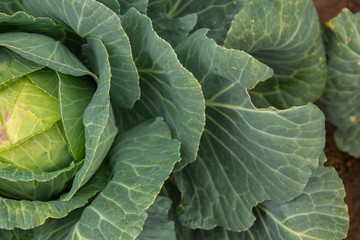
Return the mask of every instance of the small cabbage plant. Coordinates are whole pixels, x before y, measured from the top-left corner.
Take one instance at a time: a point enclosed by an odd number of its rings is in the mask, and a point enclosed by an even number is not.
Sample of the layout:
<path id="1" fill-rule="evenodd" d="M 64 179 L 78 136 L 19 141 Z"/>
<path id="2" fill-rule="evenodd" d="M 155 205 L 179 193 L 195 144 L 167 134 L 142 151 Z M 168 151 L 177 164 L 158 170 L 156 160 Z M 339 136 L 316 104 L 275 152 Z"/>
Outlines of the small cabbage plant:
<path id="1" fill-rule="evenodd" d="M 122 239 L 187 239 L 343 239 L 348 228 L 348 217 L 343 199 L 344 189 L 334 169 L 325 168 L 323 164 L 326 160 L 323 150 L 325 141 L 324 114 L 314 103 L 325 89 L 327 71 L 325 50 L 316 12 L 310 0 L 231 0 L 192 1 L 172 0 L 9 0 L 0 3 L 0 239 Z"/>

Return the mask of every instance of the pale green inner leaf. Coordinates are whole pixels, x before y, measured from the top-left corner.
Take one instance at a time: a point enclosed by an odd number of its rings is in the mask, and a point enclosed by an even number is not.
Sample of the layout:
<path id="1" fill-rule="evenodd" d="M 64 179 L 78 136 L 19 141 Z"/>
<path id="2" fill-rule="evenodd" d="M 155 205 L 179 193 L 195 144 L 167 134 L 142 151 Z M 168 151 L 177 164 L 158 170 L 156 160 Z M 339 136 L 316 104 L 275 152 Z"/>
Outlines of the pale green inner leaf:
<path id="1" fill-rule="evenodd" d="M 59 85 L 60 105 L 63 125 L 65 131 L 65 135 L 68 141 L 71 152 L 76 160 L 80 160 L 84 158 L 85 150 L 85 129 L 83 123 L 83 115 L 86 108 L 89 104 L 95 91 L 96 87 L 95 83 L 92 82 L 91 79 L 84 77 L 74 77 L 70 75 L 64 75 L 59 73 Z"/>
<path id="2" fill-rule="evenodd" d="M 0 45 L 9 49 L 29 60 L 65 74 L 70 74 L 75 76 L 90 75 L 96 79 L 97 77 L 86 68 L 62 43 L 42 34 L 21 32 L 0 33 Z"/>
<path id="3" fill-rule="evenodd" d="M 13 165 L 20 169 L 24 170 L 41 172 L 52 171 L 63 168 L 69 165 L 73 159 L 69 151 L 67 143 L 62 133 L 61 124 L 54 124 L 51 128 L 36 135 L 21 143 L 1 152 L 0 153 L 0 161 Z"/>
<path id="4" fill-rule="evenodd" d="M 0 85 L 8 81 L 24 75 L 42 68 L 42 66 L 32 62 L 32 61 L 27 60 L 19 55 L 3 47 L 0 47 Z"/>
<path id="5" fill-rule="evenodd" d="M 15 82 L 1 88 L 0 91 L 0 118 L 3 126 L 4 132 L 11 145 L 15 145 L 23 141 L 37 133 L 47 129 L 57 121 L 60 119 L 59 103 L 58 99 L 52 97 L 36 86 L 25 76 L 25 77 L 19 79 Z M 0 150 L 4 150 L 4 147 L 0 146 Z"/>

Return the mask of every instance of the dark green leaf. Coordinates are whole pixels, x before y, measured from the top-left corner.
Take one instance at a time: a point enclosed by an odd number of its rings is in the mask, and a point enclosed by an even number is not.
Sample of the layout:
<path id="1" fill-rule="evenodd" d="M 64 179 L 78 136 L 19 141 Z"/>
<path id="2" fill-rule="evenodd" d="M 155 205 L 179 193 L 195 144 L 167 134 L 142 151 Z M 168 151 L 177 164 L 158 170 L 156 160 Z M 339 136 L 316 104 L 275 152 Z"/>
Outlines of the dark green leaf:
<path id="1" fill-rule="evenodd" d="M 84 38 L 98 38 L 103 42 L 109 54 L 109 59 L 111 66 L 112 81 L 111 82 L 111 94 L 113 102 L 122 107 L 132 107 L 135 101 L 139 99 L 140 91 L 139 86 L 138 75 L 131 55 L 131 51 L 129 41 L 121 25 L 121 21 L 117 14 L 102 4 L 93 0 L 79 0 L 75 1 L 69 0 L 24 0 L 24 4 L 27 10 L 32 14 L 36 16 L 48 16 L 55 20 L 66 24 L 77 33 Z"/>
<path id="2" fill-rule="evenodd" d="M 118 1 L 116 0 L 95 0 L 99 2 L 100 2 L 109 8 L 117 14 L 120 14 L 120 6 Z"/>
<path id="3" fill-rule="evenodd" d="M 161 187 L 171 172 L 176 162 L 180 160 L 179 151 L 180 145 L 178 141 L 171 139 L 171 131 L 162 119 L 158 118 L 157 119 L 148 121 L 121 135 L 109 154 L 110 160 L 114 166 L 114 174 L 111 181 L 99 195 L 84 211 L 79 222 L 73 228 L 66 239 L 100 239 L 107 240 L 119 239 L 123 240 L 128 239 L 133 239 L 139 235 L 141 231 L 147 215 L 146 210 L 154 201 Z"/>
<path id="4" fill-rule="evenodd" d="M 181 151 L 182 157 L 182 161 L 174 168 L 178 170 L 187 164 L 195 160 L 198 148 L 199 141 L 204 125 L 204 101 L 200 86 L 192 74 L 185 69 L 180 63 L 176 56 L 174 51 L 169 44 L 157 36 L 151 26 L 150 19 L 136 11 L 135 9 L 131 9 L 123 16 L 123 26 L 129 37 L 132 46 L 133 54 L 140 75 L 141 83 L 141 92 L 142 98 L 135 105 L 132 111 L 123 110 L 121 118 L 135 118 L 140 115 L 140 120 L 149 119 L 158 116 L 162 116 L 170 127 L 174 137 L 182 143 Z M 123 123 L 132 126 L 139 122 L 131 122 L 123 119 Z M 121 128 L 129 129 L 128 125 Z"/>
<path id="5" fill-rule="evenodd" d="M 239 11 L 242 7 L 243 3 L 248 0 L 208 0 L 206 1 L 190 0 L 185 1 L 181 0 L 150 0 L 149 4 L 164 4 L 166 1 L 166 17 L 170 19 L 179 19 L 179 21 L 186 16 L 190 16 L 195 13 L 197 16 L 197 22 L 194 29 L 205 28 L 209 28 L 209 37 L 214 39 L 217 43 L 222 44 L 225 38 L 227 30 L 229 30 L 230 24 L 234 17 Z"/>
<path id="6" fill-rule="evenodd" d="M 179 239 L 188 240 L 216 240 L 220 239 L 229 240 L 240 240 L 253 239 L 270 240 L 274 239 L 293 240 L 335 239 L 341 239 L 345 238 L 348 230 L 348 225 L 349 217 L 347 211 L 347 207 L 344 202 L 345 193 L 343 185 L 334 168 L 326 168 L 322 165 L 325 159 L 324 153 L 320 158 L 319 167 L 314 170 L 302 194 L 293 200 L 284 204 L 280 204 L 270 201 L 264 202 L 254 209 L 255 214 L 257 219 L 254 225 L 248 230 L 242 233 L 237 233 L 224 230 L 220 228 L 209 231 L 195 231 L 191 232 L 184 230 L 189 235 L 184 235 Z"/>
<path id="7" fill-rule="evenodd" d="M 22 11 L 24 10 L 23 3 L 22 5 L 21 0 L 2 0 L 0 3 L 0 12 L 8 14 L 12 14 L 18 11 Z"/>
<path id="8" fill-rule="evenodd" d="M 239 49 L 245 51 L 270 67 L 274 70 L 274 77 L 263 83 L 259 83 L 250 93 L 254 104 L 258 107 L 263 107 L 274 106 L 281 109 L 307 104 L 309 102 L 313 102 L 319 98 L 324 91 L 327 73 L 325 51 L 323 46 L 317 12 L 316 11 L 311 0 L 276 0 L 272 1 L 264 0 L 255 0 L 246 2 L 239 13 L 235 17 L 226 38 L 225 47 Z"/>
<path id="9" fill-rule="evenodd" d="M 135 240 L 156 240 L 161 239 L 172 240 L 176 240 L 175 230 L 174 227 L 174 222 L 170 221 L 168 216 L 168 212 L 171 206 L 172 202 L 170 199 L 162 196 L 158 196 L 154 203 L 147 211 L 148 217 L 145 222 L 143 229 L 140 235 Z"/>
<path id="10" fill-rule="evenodd" d="M 359 37 L 360 31 L 360 15 L 351 13 L 348 9 L 344 9 L 340 15 L 326 24 L 325 30 L 328 60 L 328 65 L 329 73 L 325 92 L 320 101 L 323 110 L 327 119 L 332 123 L 337 126 L 337 130 L 335 136 L 336 143 L 342 150 L 356 156 L 360 156 L 360 129 L 359 125 L 360 117 L 360 113 L 359 109 L 360 103 L 360 46 L 360 41 Z"/>
<path id="11" fill-rule="evenodd" d="M 121 10 L 121 14 L 125 14 L 127 10 L 128 10 L 133 7 L 137 9 L 140 13 L 145 14 L 146 14 L 147 10 L 148 2 L 148 0 L 118 0 L 120 4 Z"/>
<path id="12" fill-rule="evenodd" d="M 15 200 L 3 198 L 0 198 L 0 228 L 5 229 L 11 229 L 15 228 L 28 229 L 41 225 L 49 218 L 61 218 L 66 216 L 71 211 L 85 205 L 91 197 L 95 196 L 100 191 L 104 188 L 108 181 L 109 176 L 105 168 L 102 168 L 100 173 L 95 176 L 87 185 L 77 192 L 71 200 L 65 201 L 62 199 L 44 202 L 40 201 Z"/>
<path id="13" fill-rule="evenodd" d="M 55 23 L 52 19 L 48 18 L 36 18 L 24 12 L 18 12 L 12 15 L 3 14 L 0 10 L 0 33 L 15 32 L 19 31 L 24 32 L 44 34 L 53 38 L 57 40 L 63 40 L 65 36 L 64 26 Z"/>
<path id="14" fill-rule="evenodd" d="M 242 231 L 250 227 L 256 219 L 251 209 L 259 203 L 268 199 L 281 203 L 292 199 L 301 193 L 312 172 L 318 165 L 318 158 L 324 146 L 324 118 L 322 112 L 312 104 L 280 111 L 273 108 L 261 109 L 255 108 L 251 102 L 247 90 L 259 82 L 265 80 L 271 76 L 273 71 L 244 52 L 220 47 L 212 40 L 205 37 L 206 30 L 198 30 L 176 49 L 179 58 L 186 68 L 192 71 L 201 84 L 206 101 L 206 127 L 200 143 L 200 147 L 197 160 L 175 175 L 179 187 L 183 195 L 182 203 L 178 212 L 181 221 L 191 228 L 203 228 L 208 229 L 218 226 L 237 231 Z"/>
<path id="15" fill-rule="evenodd" d="M 168 5 L 173 1 L 169 0 L 157 0 L 155 1 L 150 1 L 148 8 L 148 16 L 151 18 L 154 29 L 158 35 L 170 43 L 174 47 L 176 46 L 184 40 L 185 40 L 189 33 L 194 27 L 196 23 L 197 19 L 197 15 L 194 13 L 182 17 L 176 18 L 171 17 L 171 6 L 169 9 Z"/>
<path id="16" fill-rule="evenodd" d="M 71 184 L 71 181 L 75 174 L 81 166 L 82 162 L 79 162 L 75 164 L 72 162 L 68 167 L 52 172 L 35 172 L 20 170 L 13 166 L 5 164 L 0 164 L 0 193 L 4 196 L 16 199 L 39 200 L 45 201 L 58 196 L 60 194 Z"/>
<path id="17" fill-rule="evenodd" d="M 70 231 L 72 226 L 79 220 L 84 209 L 85 208 L 81 208 L 73 211 L 69 213 L 66 217 L 58 219 L 51 219 L 47 220 L 45 224 L 34 229 L 33 228 L 33 232 L 34 236 L 30 239 L 33 240 L 64 240 L 67 235 Z"/>

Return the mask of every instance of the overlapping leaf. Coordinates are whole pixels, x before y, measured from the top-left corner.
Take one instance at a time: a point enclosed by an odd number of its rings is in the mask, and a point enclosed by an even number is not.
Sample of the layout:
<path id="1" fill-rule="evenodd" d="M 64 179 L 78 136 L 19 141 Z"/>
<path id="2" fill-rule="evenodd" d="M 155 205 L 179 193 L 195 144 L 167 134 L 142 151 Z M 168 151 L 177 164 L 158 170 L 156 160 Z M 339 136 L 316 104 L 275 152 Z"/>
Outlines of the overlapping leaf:
<path id="1" fill-rule="evenodd" d="M 0 228 L 3 229 L 14 229 L 12 228 L 28 229 L 44 224 L 45 221 L 50 218 L 61 218 L 66 216 L 71 211 L 85 205 L 91 197 L 95 196 L 100 191 L 104 188 L 109 178 L 109 174 L 106 168 L 102 168 L 100 173 L 98 174 L 69 201 L 56 200 L 43 202 L 41 201 L 14 200 L 12 199 L 0 198 Z"/>
<path id="2" fill-rule="evenodd" d="M 85 131 L 83 123 L 83 115 L 85 110 L 89 104 L 95 91 L 96 87 L 90 80 L 86 78 L 74 77 L 75 76 L 60 74 L 59 72 L 58 76 L 59 80 L 59 97 L 61 113 L 61 117 L 64 128 L 65 135 L 71 152 L 75 160 L 79 161 L 83 159 L 85 154 Z"/>
<path id="3" fill-rule="evenodd" d="M 118 118 L 122 129 L 128 129 L 141 121 L 158 116 L 162 116 L 170 127 L 174 137 L 182 142 L 181 152 L 182 156 L 182 160 L 174 169 L 179 170 L 187 164 L 195 160 L 198 148 L 200 138 L 204 125 L 204 101 L 200 86 L 192 74 L 185 69 L 180 63 L 170 45 L 156 35 L 151 25 L 150 19 L 136 11 L 135 9 L 130 9 L 123 17 L 123 26 L 130 39 L 131 44 L 136 65 L 140 75 L 141 92 L 142 98 L 137 102 L 132 110 L 122 110 Z"/>
<path id="4" fill-rule="evenodd" d="M 168 213 L 171 206 L 172 202 L 171 200 L 163 196 L 158 196 L 154 203 L 147 211 L 148 217 L 145 222 L 142 233 L 135 239 L 140 240 L 155 240 L 159 239 L 176 240 L 176 238 L 174 226 L 174 222 L 169 221 Z"/>
<path id="5" fill-rule="evenodd" d="M 261 204 L 254 209 L 255 214 L 257 219 L 254 225 L 248 230 L 242 233 L 236 233 L 219 228 L 209 231 L 183 231 L 184 235 L 179 239 L 190 240 L 194 239 L 199 240 L 203 239 L 209 240 L 222 239 L 227 240 L 254 239 L 269 240 L 267 239 L 296 240 L 329 239 L 343 239 L 347 235 L 349 217 L 347 212 L 347 208 L 344 202 L 345 192 L 342 183 L 334 169 L 324 167 L 323 162 L 326 156 L 322 155 L 319 160 L 320 166 L 314 170 L 302 194 L 293 200 L 284 204 L 279 204 L 274 202 L 268 201 Z"/>
<path id="6" fill-rule="evenodd" d="M 72 162 L 68 167 L 52 172 L 33 172 L 21 170 L 18 169 L 13 166 L 5 164 L 1 164 L 0 173 L 0 182 L 1 194 L 15 199 L 40 200 L 45 201 L 56 197 L 66 189 L 77 171 L 81 167 L 82 161 L 75 163 Z"/>
<path id="7" fill-rule="evenodd" d="M 16 12 L 17 11 L 23 11 L 24 9 L 24 8 L 20 0 L 2 0 L 0 3 L 0 12 L 8 14 L 12 14 Z"/>
<path id="8" fill-rule="evenodd" d="M 120 6 L 118 0 L 96 0 L 96 1 L 100 2 L 109 8 L 117 14 L 120 14 Z"/>
<path id="9" fill-rule="evenodd" d="M 179 151 L 180 145 L 178 141 L 171 139 L 171 131 L 162 119 L 158 118 L 157 119 L 148 121 L 121 135 L 109 154 L 109 158 L 113 165 L 114 173 L 111 181 L 92 203 L 85 209 L 79 221 L 72 229 L 66 239 L 102 239 L 107 240 L 119 239 L 123 240 L 128 239 L 134 239 L 140 234 L 147 215 L 146 210 L 154 201 L 161 187 L 171 172 L 176 162 L 180 160 Z"/>
<path id="10" fill-rule="evenodd" d="M 326 79 L 326 60 L 317 13 L 311 0 L 295 0 L 291 1 L 283 0 L 270 1 L 264 0 L 247 1 L 240 12 L 234 17 L 224 45 L 228 47 L 242 50 L 250 54 L 273 69 L 275 75 L 269 80 L 256 86 L 250 93 L 255 105 L 259 107 L 263 107 L 274 106 L 282 109 L 297 105 L 304 105 L 309 102 L 313 102 L 319 98 L 324 90 Z"/>
<path id="11" fill-rule="evenodd" d="M 95 56 L 91 58 L 98 69 L 96 69 L 99 74 L 99 79 L 91 72 L 65 47 L 59 42 L 47 36 L 33 33 L 13 32 L 15 33 L 6 33 L 0 34 L 0 45 L 7 47 L 16 52 L 25 58 L 53 69 L 65 74 L 69 74 L 75 76 L 80 76 L 85 74 L 93 76 L 97 81 L 98 87 L 92 99 L 83 116 L 83 122 L 85 126 L 86 153 L 84 165 L 76 175 L 72 189 L 67 196 L 67 200 L 83 185 L 88 181 L 100 165 L 109 149 L 116 134 L 116 128 L 110 105 L 110 99 L 109 95 L 110 87 L 110 79 L 111 75 L 108 57 L 105 47 L 99 40 L 90 40 L 88 41 L 91 46 Z"/>
<path id="12" fill-rule="evenodd" d="M 139 88 L 138 75 L 131 55 L 131 51 L 128 39 L 121 25 L 121 21 L 117 14 L 102 4 L 94 0 L 23 0 L 24 4 L 27 10 L 32 14 L 36 16 L 46 16 L 65 24 L 72 28 L 77 34 L 85 38 L 99 38 L 104 44 L 109 54 L 109 59 L 111 66 L 112 79 L 111 92 L 113 102 L 122 107 L 132 107 L 134 103 L 139 97 L 140 92 Z"/>
<path id="13" fill-rule="evenodd" d="M 89 75 L 96 78 L 96 76 L 87 69 L 66 47 L 59 42 L 45 35 L 33 33 L 21 32 L 0 33 L 0 46 L 5 47 L 18 54 L 24 58 L 33 62 L 60 72 L 64 74 L 69 74 L 75 76 Z"/>
<path id="14" fill-rule="evenodd" d="M 165 5 L 166 9 L 166 16 L 171 22 L 167 28 L 166 24 L 163 19 L 159 19 L 162 26 L 158 26 L 161 30 L 169 31 L 168 27 L 174 26 L 180 24 L 184 27 L 179 31 L 183 33 L 186 28 L 190 29 L 190 22 L 192 25 L 192 20 L 195 20 L 193 14 L 197 14 L 197 21 L 194 29 L 205 28 L 209 28 L 208 36 L 214 39 L 217 43 L 222 44 L 225 39 L 226 33 L 229 30 L 231 21 L 239 11 L 247 0 L 215 0 L 201 1 L 191 0 L 187 1 L 177 0 L 149 0 L 149 11 L 148 13 L 151 18 L 153 13 L 149 12 L 152 4 L 159 6 Z M 156 11 L 158 15 L 163 12 L 161 9 Z"/>
<path id="15" fill-rule="evenodd" d="M 19 55 L 5 48 L 1 47 L 0 48 L 0 69 L 4 69 L 0 72 L 0 83 L 1 85 L 9 81 L 17 78 L 42 68 L 44 67 L 40 65 L 26 59 L 25 59 Z"/>
<path id="16" fill-rule="evenodd" d="M 257 109 L 251 103 L 247 90 L 260 81 L 264 81 L 272 75 L 271 70 L 244 52 L 222 48 L 213 41 L 205 37 L 206 30 L 201 30 L 192 35 L 176 49 L 179 58 L 183 65 L 192 72 L 201 84 L 206 101 L 206 126 L 200 145 L 198 160 L 184 168 L 181 172 L 175 173 L 176 180 L 183 195 L 182 203 L 178 211 L 179 217 L 183 224 L 191 228 L 203 228 L 208 229 L 218 226 L 237 231 L 245 230 L 253 224 L 255 217 L 252 212 L 252 208 L 264 200 L 271 199 L 279 203 L 289 201 L 301 193 L 311 174 L 318 164 L 317 160 L 324 145 L 324 118 L 320 110 L 312 104 L 280 111 L 273 108 Z"/>
<path id="17" fill-rule="evenodd" d="M 172 16 L 176 12 L 178 5 L 176 4 L 182 1 L 177 1 L 177 3 L 171 0 L 150 0 L 148 7 L 148 16 L 151 18 L 154 29 L 158 35 L 170 43 L 174 47 L 176 46 L 184 40 L 185 40 L 189 33 L 194 27 L 196 23 L 197 19 L 197 15 L 194 13 L 181 17 Z"/>
<path id="18" fill-rule="evenodd" d="M 85 52 L 92 61 L 93 67 L 99 76 L 97 83 L 97 88 L 88 106 L 83 114 L 83 122 L 85 129 L 85 159 L 84 164 L 81 169 L 77 172 L 71 189 L 63 199 L 68 200 L 74 195 L 76 191 L 88 181 L 98 169 L 109 150 L 117 133 L 117 129 L 115 125 L 115 121 L 110 102 L 110 98 L 109 94 L 110 90 L 111 73 L 110 72 L 111 68 L 109 62 L 109 57 L 105 47 L 99 39 L 88 39 L 88 44 L 84 48 Z"/>
<path id="19" fill-rule="evenodd" d="M 360 60 L 359 56 L 360 52 L 360 15 L 351 13 L 348 9 L 344 9 L 340 15 L 326 24 L 325 29 L 326 44 L 328 59 L 328 79 L 325 92 L 320 101 L 323 110 L 327 119 L 338 127 L 335 138 L 337 145 L 343 150 L 355 156 L 360 156 L 360 129 L 359 125 L 360 117 Z"/>
<path id="20" fill-rule="evenodd" d="M 53 38 L 57 40 L 63 40 L 65 36 L 65 29 L 63 25 L 57 24 L 50 18 L 36 18 L 24 12 L 17 12 L 12 15 L 7 15 L 0 11 L 0 33 L 14 32 L 19 31 L 33 33 L 37 33 L 44 34 Z"/>
<path id="21" fill-rule="evenodd" d="M 137 9 L 140 13 L 145 14 L 146 14 L 147 10 L 148 2 L 148 0 L 118 0 L 121 6 L 121 14 L 125 14 L 129 9 L 133 7 Z"/>

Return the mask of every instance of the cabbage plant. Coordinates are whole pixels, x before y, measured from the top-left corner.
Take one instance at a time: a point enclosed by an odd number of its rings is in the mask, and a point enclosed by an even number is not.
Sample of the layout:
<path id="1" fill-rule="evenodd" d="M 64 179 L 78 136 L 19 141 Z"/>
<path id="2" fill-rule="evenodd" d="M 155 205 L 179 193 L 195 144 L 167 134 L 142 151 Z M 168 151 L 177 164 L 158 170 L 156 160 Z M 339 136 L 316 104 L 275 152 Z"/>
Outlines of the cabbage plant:
<path id="1" fill-rule="evenodd" d="M 0 239 L 275 239 L 341 239 L 346 235 L 348 221 L 342 184 L 333 169 L 325 168 L 323 150 L 325 138 L 324 115 L 312 102 L 317 100 L 324 89 L 326 72 L 325 55 L 316 13 L 311 1 L 215 0 L 208 1 L 134 0 L 9 0 L 0 3 L 0 129 L 1 133 L 0 156 Z M 263 15 L 256 14 L 262 9 L 270 9 Z"/>
<path id="2" fill-rule="evenodd" d="M 342 151 L 347 152 L 352 155 L 358 157 L 360 156 L 360 143 L 358 139 L 359 133 L 358 121 L 360 117 L 359 106 L 359 78 L 360 62 L 357 55 L 360 50 L 358 35 L 360 31 L 359 19 L 359 14 L 353 14 L 349 9 L 343 9 L 341 13 L 336 17 L 330 20 L 324 27 L 324 37 L 327 49 L 329 71 L 327 84 L 325 92 L 319 102 L 328 120 L 337 127 L 335 138 L 337 145 Z"/>

